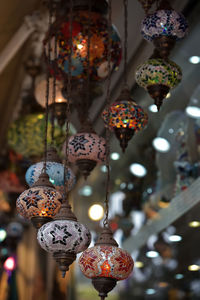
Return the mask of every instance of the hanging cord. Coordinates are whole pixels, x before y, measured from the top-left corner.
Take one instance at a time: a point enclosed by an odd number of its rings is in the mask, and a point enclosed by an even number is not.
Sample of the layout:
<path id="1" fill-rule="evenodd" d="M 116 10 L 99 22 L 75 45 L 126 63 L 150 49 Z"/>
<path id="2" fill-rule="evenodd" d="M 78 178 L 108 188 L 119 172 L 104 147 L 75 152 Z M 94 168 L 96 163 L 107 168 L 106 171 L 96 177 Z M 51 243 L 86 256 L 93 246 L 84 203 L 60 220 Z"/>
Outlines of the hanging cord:
<path id="1" fill-rule="evenodd" d="M 55 108 L 56 100 L 56 78 L 55 74 L 53 78 L 53 82 L 52 99 L 52 116 L 51 123 L 52 121 L 51 132 L 51 144 L 54 145 L 55 131 L 55 112 L 56 106 Z M 57 58 L 57 33 L 55 33 L 54 39 L 55 37 L 54 44 L 54 62 Z"/>
<path id="2" fill-rule="evenodd" d="M 127 55 L 128 49 L 127 51 L 128 47 L 128 0 L 124 0 L 124 85 L 127 86 Z"/>
<path id="3" fill-rule="evenodd" d="M 45 123 L 45 128 L 44 145 L 44 163 L 42 172 L 46 173 L 47 161 L 47 143 L 48 129 L 48 125 L 49 107 L 49 91 L 50 83 L 49 85 L 50 75 L 49 68 L 47 68 L 46 79 L 46 106 Z M 50 32 L 52 21 L 53 14 L 51 5 L 50 4 L 49 13 L 49 32 Z M 48 66 L 50 63 L 50 58 L 51 48 L 50 39 L 48 39 Z"/>
<path id="4" fill-rule="evenodd" d="M 92 6 L 91 4 L 92 0 L 89 0 L 89 7 L 88 24 L 87 33 L 88 37 L 87 46 L 87 91 L 86 110 L 84 109 L 87 115 L 85 116 L 86 118 L 86 122 L 87 122 L 89 118 L 88 114 L 90 98 L 90 58 L 91 36 L 91 14 Z"/>
<path id="5" fill-rule="evenodd" d="M 67 176 L 69 172 L 69 149 L 68 145 L 69 141 L 69 129 L 70 125 L 69 121 L 70 111 L 70 107 L 69 103 L 71 98 L 71 78 L 72 54 L 72 46 L 73 48 L 72 41 L 72 31 L 73 11 L 73 0 L 70 0 L 69 22 L 70 26 L 70 30 L 69 47 L 69 69 L 67 85 L 67 96 L 68 102 L 67 100 L 66 119 L 66 147 L 65 154 L 64 173 L 64 198 L 68 204 L 69 189 L 68 191 L 68 183 Z"/>
<path id="6" fill-rule="evenodd" d="M 109 204 L 110 184 L 110 132 L 108 127 L 106 127 L 106 165 L 107 173 L 106 188 L 105 207 L 105 218 L 103 223 L 104 227 L 108 226 L 109 208 Z M 108 78 L 107 89 L 106 102 L 106 106 L 108 107 L 110 103 L 111 89 L 111 56 L 112 38 L 111 40 L 112 32 L 112 0 L 108 0 L 108 9 L 109 13 L 108 22 Z"/>

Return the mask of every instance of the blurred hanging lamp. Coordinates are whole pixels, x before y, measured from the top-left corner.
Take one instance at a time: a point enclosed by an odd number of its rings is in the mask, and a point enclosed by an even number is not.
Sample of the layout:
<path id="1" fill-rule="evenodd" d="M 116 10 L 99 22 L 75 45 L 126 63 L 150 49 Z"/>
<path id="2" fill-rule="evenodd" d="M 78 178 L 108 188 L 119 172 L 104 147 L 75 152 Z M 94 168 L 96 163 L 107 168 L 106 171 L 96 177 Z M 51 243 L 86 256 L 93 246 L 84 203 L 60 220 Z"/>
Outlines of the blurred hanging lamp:
<path id="1" fill-rule="evenodd" d="M 157 0 L 138 0 L 141 4 L 146 14 L 148 14 L 148 13 L 152 6 L 156 1 Z"/>
<path id="2" fill-rule="evenodd" d="M 46 99 L 46 105 L 45 128 L 44 150 L 45 156 L 44 163 L 42 171 L 38 179 L 32 187 L 22 193 L 18 198 L 16 204 L 17 210 L 24 218 L 31 219 L 32 223 L 36 228 L 40 228 L 44 223 L 49 222 L 52 218 L 58 211 L 61 205 L 62 198 L 59 192 L 57 192 L 52 184 L 49 180 L 49 177 L 46 172 L 47 168 L 47 143 L 48 121 L 48 116 L 49 108 L 48 104 L 49 94 L 49 73 L 47 70 L 47 76 Z M 51 25 L 52 19 L 52 15 L 50 11 L 49 20 L 49 26 Z M 50 44 L 49 46 L 49 55 L 50 53 Z"/>
<path id="3" fill-rule="evenodd" d="M 137 83 L 146 90 L 147 90 L 150 95 L 154 100 L 158 110 L 158 112 L 162 104 L 163 100 L 168 95 L 169 90 L 177 86 L 180 82 L 182 78 L 182 72 L 179 66 L 174 62 L 168 59 L 165 60 L 159 57 L 156 49 L 151 58 L 142 64 L 137 68 L 135 78 Z"/>
<path id="4" fill-rule="evenodd" d="M 110 168 L 109 165 L 109 131 L 107 128 L 106 133 L 106 158 L 107 176 L 106 191 L 105 208 L 106 214 L 105 219 L 103 223 L 104 227 L 101 233 L 99 238 L 94 247 L 88 249 L 83 252 L 79 260 L 79 265 L 81 270 L 86 277 L 92 279 L 92 283 L 94 287 L 99 293 L 101 300 L 104 300 L 109 292 L 115 287 L 118 280 L 122 280 L 127 278 L 132 271 L 134 263 L 130 255 L 125 250 L 118 248 L 118 245 L 112 236 L 112 232 L 108 225 L 109 203 L 108 201 L 109 197 Z M 108 1 L 109 5 L 109 26 L 111 26 L 111 0 Z M 108 83 L 107 98 L 107 102 L 109 102 L 110 92 L 110 79 Z M 109 73 L 111 72 L 110 63 L 110 58 L 109 61 Z"/>
<path id="5" fill-rule="evenodd" d="M 68 149 L 67 146 L 65 151 L 66 157 L 65 162 L 64 175 L 63 179 L 65 183 L 64 195 L 64 199 L 60 210 L 58 214 L 53 221 L 46 224 L 41 227 L 38 232 L 37 238 L 39 243 L 42 248 L 48 252 L 53 253 L 53 256 L 58 264 L 59 268 L 62 272 L 63 278 L 67 270 L 68 272 L 70 266 L 76 258 L 76 254 L 84 250 L 89 246 L 91 239 L 90 233 L 88 229 L 82 224 L 77 221 L 77 219 L 71 210 L 68 200 L 68 192 L 69 190 L 65 172 L 68 170 L 69 161 L 68 156 Z M 67 106 L 66 117 L 66 143 L 68 146 L 69 132 L 69 102 Z M 69 70 L 68 88 L 68 92 L 69 98 L 71 93 L 71 72 Z M 71 16 L 72 16 L 73 6 L 72 0 L 70 0 L 71 7 L 70 8 Z M 71 71 L 71 53 L 71 52 L 70 50 L 69 67 Z M 72 30 L 72 17 L 70 19 L 70 33 Z M 70 35 L 70 45 L 72 42 L 71 33 Z"/>
<path id="6" fill-rule="evenodd" d="M 89 21 L 91 24 L 91 37 L 90 50 L 91 54 L 90 59 L 90 78 L 96 82 L 105 80 L 108 74 L 107 49 L 108 51 L 107 24 L 107 20 L 105 16 L 107 9 L 107 5 L 106 0 L 100 0 L 92 2 L 91 15 L 90 21 L 88 17 L 89 13 L 89 0 L 75 0 L 74 3 L 72 38 L 72 64 L 73 68 L 72 73 L 72 77 L 76 87 L 77 81 L 83 80 L 87 80 L 87 62 L 88 34 L 87 30 Z M 48 63 L 51 73 L 56 75 L 58 79 L 67 79 L 69 72 L 69 5 L 68 1 L 63 0 L 58 11 L 55 23 L 53 25 L 49 31 L 44 41 L 44 53 L 46 57 L 48 41 L 51 45 L 50 61 Z M 112 62 L 112 70 L 117 69 L 120 63 L 122 54 L 120 38 L 114 26 L 113 25 L 111 38 L 112 42 L 112 52 L 111 56 Z M 55 39 L 56 39 L 57 54 L 56 58 L 54 57 Z"/>
<path id="7" fill-rule="evenodd" d="M 148 121 L 148 117 L 141 107 L 135 103 L 131 97 L 130 91 L 127 85 L 127 53 L 128 31 L 128 15 L 127 0 L 124 3 L 124 8 L 125 14 L 124 18 L 125 22 L 124 29 L 125 29 L 124 50 L 124 85 L 122 89 L 121 93 L 118 99 L 110 106 L 106 108 L 103 112 L 102 116 L 106 126 L 107 126 L 112 130 L 114 130 L 116 137 L 120 140 L 120 145 L 123 151 L 124 152 L 128 144 L 129 140 L 133 137 L 134 133 L 139 131 L 143 129 L 146 125 Z"/>
<path id="8" fill-rule="evenodd" d="M 147 40 L 153 42 L 161 57 L 166 58 L 168 57 L 176 42 L 184 37 L 188 30 L 188 26 L 187 22 L 185 18 L 182 14 L 177 12 L 171 8 L 169 1 L 165 0 L 160 0 L 160 4 L 155 12 L 146 16 L 142 23 L 142 29 L 141 27 L 142 36 Z"/>

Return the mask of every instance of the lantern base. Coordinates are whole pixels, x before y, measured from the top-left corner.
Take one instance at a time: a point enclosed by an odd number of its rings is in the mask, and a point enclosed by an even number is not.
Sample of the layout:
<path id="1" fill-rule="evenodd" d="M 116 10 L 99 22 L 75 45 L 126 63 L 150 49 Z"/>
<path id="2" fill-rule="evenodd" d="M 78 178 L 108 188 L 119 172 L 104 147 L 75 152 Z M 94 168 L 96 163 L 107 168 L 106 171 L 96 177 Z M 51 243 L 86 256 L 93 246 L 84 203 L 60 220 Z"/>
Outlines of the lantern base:
<path id="1" fill-rule="evenodd" d="M 115 133 L 115 134 L 117 138 L 120 142 L 120 146 L 121 146 L 123 152 L 125 152 L 126 149 L 128 145 L 129 140 L 133 137 L 134 133 L 134 130 L 129 128 L 116 128 L 114 129 Z"/>
<path id="2" fill-rule="evenodd" d="M 63 102 L 56 102 L 52 104 L 49 106 L 52 118 L 53 118 L 53 114 L 57 120 L 60 127 L 62 128 L 66 121 L 66 116 L 67 102 L 65 101 Z"/>
<path id="3" fill-rule="evenodd" d="M 46 223 L 52 221 L 52 219 L 53 218 L 49 217 L 35 216 L 37 217 L 33 217 L 32 216 L 31 221 L 33 225 L 37 230 Z"/>
<path id="4" fill-rule="evenodd" d="M 76 163 L 80 171 L 83 175 L 85 178 L 86 180 L 87 178 L 90 174 L 90 173 L 95 167 L 97 163 L 96 161 L 87 159 L 79 159 L 81 160 L 77 160 Z"/>
<path id="5" fill-rule="evenodd" d="M 57 252 L 53 254 L 53 256 L 57 263 L 59 268 L 62 273 L 62 277 L 64 278 L 66 273 L 69 269 L 69 267 L 76 259 L 76 254 L 74 253 L 66 252 L 60 251 L 62 252 Z"/>
<path id="6" fill-rule="evenodd" d="M 103 277 L 99 277 L 92 279 L 92 283 L 95 289 L 99 292 L 99 296 L 100 296 L 102 300 L 106 298 L 108 293 L 115 287 L 117 282 L 116 279 Z"/>
<path id="7" fill-rule="evenodd" d="M 157 107 L 158 111 L 159 111 L 161 106 L 163 102 L 163 100 L 167 95 L 170 89 L 169 87 L 161 84 L 157 84 L 155 85 L 151 85 L 147 87 L 148 92 L 150 95 L 154 100 L 155 104 Z"/>
<path id="8" fill-rule="evenodd" d="M 165 59 L 169 57 L 171 51 L 175 45 L 175 39 L 172 37 L 165 36 L 161 36 L 157 38 L 155 38 L 153 42 L 155 47 L 158 51 L 160 56 Z"/>

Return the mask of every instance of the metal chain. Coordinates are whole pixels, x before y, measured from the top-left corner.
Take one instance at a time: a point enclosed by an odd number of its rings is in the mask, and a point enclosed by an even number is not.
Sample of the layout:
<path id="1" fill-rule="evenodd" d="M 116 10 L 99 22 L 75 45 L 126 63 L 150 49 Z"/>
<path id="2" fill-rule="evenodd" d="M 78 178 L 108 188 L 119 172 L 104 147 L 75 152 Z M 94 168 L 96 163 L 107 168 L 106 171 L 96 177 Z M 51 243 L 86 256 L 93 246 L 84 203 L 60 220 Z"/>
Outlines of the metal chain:
<path id="1" fill-rule="evenodd" d="M 72 57 L 72 46 L 73 48 L 72 41 L 72 32 L 73 12 L 73 0 L 70 0 L 69 22 L 70 26 L 70 30 L 69 47 L 69 69 L 67 85 L 67 100 L 66 119 L 66 147 L 65 154 L 64 173 L 64 199 L 65 197 L 67 204 L 69 200 L 68 199 L 69 193 L 67 176 L 69 172 L 69 149 L 68 145 L 69 141 L 69 131 L 70 125 L 69 121 L 70 111 L 70 107 L 69 103 L 71 98 L 71 88 L 72 90 L 71 83 L 71 79 L 72 73 L 71 75 Z"/>
<path id="2" fill-rule="evenodd" d="M 107 173 L 106 188 L 105 207 L 105 218 L 103 223 L 104 227 L 107 227 L 109 223 L 108 219 L 109 217 L 109 205 L 110 185 L 110 132 L 108 127 L 106 127 L 106 163 Z M 112 32 L 112 0 L 108 0 L 108 9 L 109 13 L 108 22 L 108 76 L 107 91 L 106 100 L 106 104 L 108 107 L 110 103 L 111 89 L 111 56 L 112 38 L 111 40 Z"/>
<path id="3" fill-rule="evenodd" d="M 48 67 L 47 66 L 46 77 L 46 106 L 45 123 L 45 127 L 44 144 L 44 163 L 42 172 L 46 173 L 47 163 L 47 143 L 48 129 L 48 125 L 49 107 L 49 92 L 50 82 L 49 84 L 50 76 L 50 72 Z M 48 26 L 49 32 L 50 32 L 52 21 L 53 14 L 52 9 L 50 6 L 49 11 L 49 22 Z M 50 58 L 51 48 L 50 39 L 48 39 L 48 66 L 50 63 Z"/>
<path id="4" fill-rule="evenodd" d="M 52 99 L 52 108 L 53 106 L 52 113 L 52 119 L 51 136 L 51 141 L 52 145 L 54 145 L 55 131 L 55 112 L 56 106 L 55 108 L 56 98 L 56 76 L 54 76 L 53 78 L 53 82 Z M 55 33 L 54 39 L 55 37 L 54 44 L 54 60 L 56 60 L 57 56 L 57 34 Z"/>
<path id="5" fill-rule="evenodd" d="M 127 83 L 127 60 L 128 44 L 128 0 L 124 0 L 124 84 L 126 87 Z"/>

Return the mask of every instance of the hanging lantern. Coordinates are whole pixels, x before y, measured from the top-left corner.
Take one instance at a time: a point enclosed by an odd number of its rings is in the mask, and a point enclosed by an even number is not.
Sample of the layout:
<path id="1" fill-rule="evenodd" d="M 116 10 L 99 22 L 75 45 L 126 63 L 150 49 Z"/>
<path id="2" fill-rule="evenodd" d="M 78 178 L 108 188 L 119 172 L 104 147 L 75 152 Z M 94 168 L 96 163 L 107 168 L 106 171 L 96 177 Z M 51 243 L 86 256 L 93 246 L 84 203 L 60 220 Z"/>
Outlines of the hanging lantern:
<path id="1" fill-rule="evenodd" d="M 142 27 L 141 31 L 144 38 L 149 41 L 153 41 L 154 45 L 158 50 L 162 58 L 166 58 L 168 57 L 172 48 L 173 48 L 176 41 L 182 39 L 185 35 L 188 29 L 188 25 L 186 20 L 184 16 L 180 13 L 176 12 L 175 10 L 169 9 L 160 9 L 153 13 L 146 16 L 142 23 Z"/>
<path id="2" fill-rule="evenodd" d="M 32 222 L 35 227 L 38 228 L 45 223 L 51 220 L 53 216 L 55 216 L 59 209 L 61 205 L 62 198 L 59 192 L 57 192 L 52 184 L 50 183 L 48 175 L 46 173 L 42 173 L 39 177 L 38 181 L 29 189 L 24 191 L 18 198 L 16 204 L 17 210 L 20 215 L 27 219 L 31 219 Z"/>
<path id="3" fill-rule="evenodd" d="M 108 41 L 108 30 L 107 19 L 100 12 L 92 10 L 90 14 L 88 10 L 88 4 L 86 7 L 80 5 L 74 8 L 72 24 L 72 55 L 71 59 L 72 67 L 72 79 L 87 79 L 87 57 L 88 49 L 87 51 L 88 39 L 88 28 L 90 32 L 90 80 L 99 81 L 105 80 L 108 75 L 108 65 L 107 56 L 109 39 Z M 44 42 L 44 52 L 47 57 L 48 55 L 48 45 L 50 40 L 51 49 L 50 54 L 50 65 L 47 58 L 46 60 L 49 65 L 50 72 L 58 78 L 61 79 L 68 76 L 69 71 L 70 41 L 70 25 L 68 12 L 63 16 L 59 16 L 47 34 L 47 36 Z M 115 27 L 113 25 L 111 39 L 112 43 L 111 48 L 111 56 L 112 70 L 116 70 L 120 63 L 122 55 L 121 44 L 120 38 Z M 55 36 L 57 43 L 57 57 L 55 57 Z"/>
<path id="4" fill-rule="evenodd" d="M 44 114 L 30 114 L 23 116 L 17 120 L 12 123 L 8 131 L 8 143 L 9 147 L 26 158 L 35 157 L 41 157 L 43 153 L 44 145 L 45 118 Z M 55 126 L 54 135 L 55 133 L 55 142 L 56 146 L 60 146 L 64 142 L 64 138 L 58 126 Z M 52 126 L 50 122 L 48 122 L 48 143 L 51 139 L 51 130 Z"/>
<path id="5" fill-rule="evenodd" d="M 123 280 L 127 278 L 131 273 L 133 269 L 134 263 L 132 258 L 128 252 L 118 247 L 118 245 L 112 236 L 112 231 L 108 228 L 104 228 L 99 238 L 94 247 L 88 249 L 84 251 L 79 260 L 79 265 L 81 270 L 86 277 L 92 279 L 92 283 L 96 290 L 98 291 L 101 298 L 103 300 L 107 297 L 107 293 L 111 291 L 115 287 L 118 280 Z"/>
<path id="6" fill-rule="evenodd" d="M 62 91 L 63 85 L 61 81 L 56 80 L 55 83 L 55 102 L 54 99 L 54 79 L 50 77 L 49 82 L 49 107 L 50 111 L 52 114 L 54 113 L 56 120 L 57 118 L 58 123 L 61 127 L 64 125 L 66 116 L 66 111 L 67 101 L 64 97 L 62 93 Z M 44 76 L 40 76 L 36 81 L 35 93 L 35 97 L 38 103 L 43 107 L 45 107 L 46 103 L 46 88 L 47 84 L 46 80 Z"/>
<path id="7" fill-rule="evenodd" d="M 77 134 L 70 137 L 68 145 L 69 149 L 69 161 L 72 163 L 76 163 L 80 171 L 85 177 L 89 176 L 90 172 L 93 170 L 97 163 L 102 163 L 105 161 L 105 157 L 106 151 L 105 149 L 106 143 L 104 138 L 100 137 L 96 134 L 91 132 L 87 133 L 87 132 L 79 133 L 77 133 Z"/>
<path id="8" fill-rule="evenodd" d="M 46 173 L 48 174 L 50 182 L 56 187 L 62 187 L 64 184 L 64 166 L 61 162 L 59 158 L 55 148 L 52 147 L 48 149 L 47 154 L 47 158 Z M 26 182 L 27 182 L 29 186 L 31 186 L 38 180 L 39 176 L 42 172 L 44 166 L 44 162 L 40 162 L 30 166 L 27 171 L 25 176 Z M 75 183 L 75 176 L 70 168 L 68 168 L 66 175 L 66 179 L 68 183 L 68 190 L 70 191 L 73 187 Z"/>
<path id="9" fill-rule="evenodd" d="M 169 91 L 171 89 L 177 86 L 180 82 L 182 78 L 182 72 L 179 66 L 170 60 L 164 60 L 160 58 L 156 59 L 157 58 L 153 58 L 148 60 L 143 64 L 138 67 L 136 71 L 136 76 L 135 78 L 137 83 L 142 87 L 147 90 L 151 97 L 153 98 L 158 109 L 159 110 L 164 98 L 165 98 Z"/>
<path id="10" fill-rule="evenodd" d="M 59 266 L 64 278 L 66 271 L 68 271 L 70 266 L 76 258 L 76 254 L 81 252 L 88 248 L 91 241 L 91 236 L 89 230 L 82 224 L 77 221 L 77 219 L 73 213 L 69 204 L 65 203 L 66 204 L 62 204 L 61 208 L 54 220 L 45 224 L 39 229 L 37 237 L 39 243 L 42 248 L 46 251 L 52 253 Z"/>
<path id="11" fill-rule="evenodd" d="M 148 117 L 141 107 L 135 103 L 131 97 L 129 89 L 125 87 L 122 91 L 117 101 L 113 103 L 110 107 L 104 110 L 102 116 L 106 126 L 108 126 L 112 131 L 113 129 L 115 133 L 120 142 L 120 145 L 124 153 L 129 141 L 135 133 L 143 129 L 146 125 L 148 121 Z"/>

